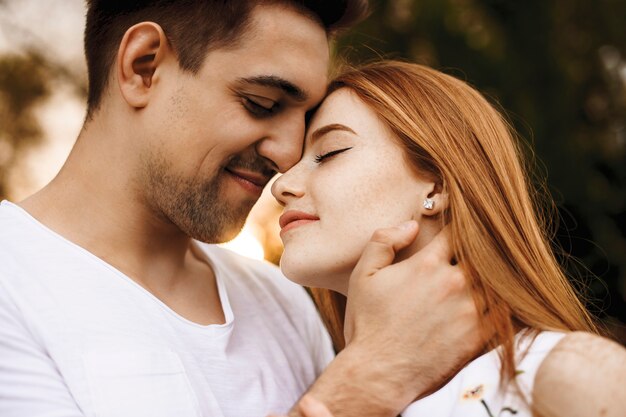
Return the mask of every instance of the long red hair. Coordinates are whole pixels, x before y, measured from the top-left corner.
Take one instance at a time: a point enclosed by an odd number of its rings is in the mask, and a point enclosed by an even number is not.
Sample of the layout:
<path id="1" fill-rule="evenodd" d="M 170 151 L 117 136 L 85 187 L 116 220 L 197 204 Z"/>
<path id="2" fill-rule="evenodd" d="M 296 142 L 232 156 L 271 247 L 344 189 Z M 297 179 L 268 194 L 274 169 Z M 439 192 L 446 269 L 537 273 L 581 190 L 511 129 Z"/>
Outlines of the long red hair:
<path id="1" fill-rule="evenodd" d="M 393 131 L 398 142 L 405 150 L 407 158 L 417 171 L 434 176 L 448 195 L 449 207 L 442 220 L 451 228 L 451 244 L 471 286 L 478 311 L 489 311 L 488 318 L 482 322 L 485 340 L 489 340 L 489 348 L 503 346 L 501 352 L 503 381 L 515 376 L 514 336 L 520 329 L 569 331 L 578 330 L 597 332 L 593 319 L 585 309 L 556 259 L 550 244 L 549 217 L 542 214 L 526 168 L 521 147 L 510 126 L 499 112 L 479 93 L 461 80 L 424 66 L 394 61 L 383 61 L 343 72 L 331 84 L 330 92 L 342 88 L 350 88 Z M 343 349 L 343 320 L 346 299 L 342 296 L 326 289 L 312 289 L 313 294 L 337 348 Z"/>

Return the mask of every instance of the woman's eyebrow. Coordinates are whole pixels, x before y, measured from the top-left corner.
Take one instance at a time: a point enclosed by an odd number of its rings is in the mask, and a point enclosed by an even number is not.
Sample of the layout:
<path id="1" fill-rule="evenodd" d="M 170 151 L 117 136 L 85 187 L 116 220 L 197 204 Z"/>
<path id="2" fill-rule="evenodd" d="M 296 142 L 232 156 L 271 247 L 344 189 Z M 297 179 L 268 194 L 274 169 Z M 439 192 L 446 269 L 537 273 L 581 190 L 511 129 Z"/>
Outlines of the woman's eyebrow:
<path id="1" fill-rule="evenodd" d="M 349 127 L 341 124 L 334 123 L 321 127 L 317 129 L 311 134 L 310 138 L 311 142 L 314 142 L 326 134 L 332 131 L 340 130 L 341 131 L 345 131 L 356 135 L 355 131 Z"/>

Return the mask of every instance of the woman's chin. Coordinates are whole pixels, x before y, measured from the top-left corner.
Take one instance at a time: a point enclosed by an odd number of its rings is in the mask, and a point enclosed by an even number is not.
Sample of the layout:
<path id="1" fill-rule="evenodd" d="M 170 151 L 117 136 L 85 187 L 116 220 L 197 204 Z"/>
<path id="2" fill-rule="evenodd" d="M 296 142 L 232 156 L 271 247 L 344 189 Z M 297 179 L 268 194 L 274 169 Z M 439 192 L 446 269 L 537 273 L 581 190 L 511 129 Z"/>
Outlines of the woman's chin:
<path id="1" fill-rule="evenodd" d="M 287 278 L 293 282 L 303 286 L 312 287 L 320 287 L 320 279 L 316 277 L 312 270 L 303 265 L 290 262 L 281 257 L 280 267 L 282 272 Z"/>
<path id="2" fill-rule="evenodd" d="M 280 264 L 281 271 L 289 280 L 295 283 L 306 287 L 327 289 L 339 292 L 345 294 L 347 290 L 349 278 L 349 274 L 337 274 L 337 271 L 326 270 L 318 264 L 298 262 L 291 262 L 287 259 L 282 258 Z"/>
<path id="3" fill-rule="evenodd" d="M 280 262 L 280 267 L 283 273 L 289 280 L 306 287 L 329 289 L 346 294 L 351 273 L 359 259 L 362 249 L 360 245 L 341 246 L 328 244 L 315 246 L 311 245 L 296 245 L 290 242 L 285 247 Z"/>

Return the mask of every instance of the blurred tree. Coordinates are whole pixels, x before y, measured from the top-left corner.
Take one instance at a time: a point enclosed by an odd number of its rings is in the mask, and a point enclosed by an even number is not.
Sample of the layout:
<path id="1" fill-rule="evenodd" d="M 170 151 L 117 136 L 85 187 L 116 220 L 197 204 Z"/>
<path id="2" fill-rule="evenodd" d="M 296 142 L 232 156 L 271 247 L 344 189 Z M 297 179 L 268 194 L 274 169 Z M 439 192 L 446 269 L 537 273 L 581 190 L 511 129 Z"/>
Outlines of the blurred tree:
<path id="1" fill-rule="evenodd" d="M 621 54 L 626 53 L 626 32 L 624 28 L 626 2 L 622 0 L 534 0 L 523 2 L 508 0 L 373 0 L 373 15 L 339 42 L 338 49 L 346 52 L 351 61 L 364 61 L 383 56 L 407 59 L 436 67 L 468 81 L 505 109 L 519 132 L 532 145 L 540 162 L 536 171 L 548 185 L 557 202 L 562 220 L 556 231 L 557 240 L 565 251 L 581 261 L 567 263 L 572 276 L 583 276 L 590 307 L 603 318 L 622 341 L 626 344 L 626 332 L 623 325 L 614 326 L 615 318 L 626 323 L 626 147 L 626 64 Z"/>
<path id="2" fill-rule="evenodd" d="M 87 97 L 87 84 L 82 65 L 77 66 L 72 63 L 60 61 L 49 44 L 50 40 L 42 38 L 36 33 L 36 29 L 25 22 L 17 21 L 11 16 L 10 6 L 16 6 L 17 0 L 0 0 L 0 34 L 5 36 L 8 44 L 19 47 L 20 52 L 0 54 L 0 199 L 11 198 L 11 188 L 9 183 L 10 173 L 31 149 L 42 141 L 44 134 L 41 129 L 37 113 L 38 106 L 45 103 L 46 99 L 50 97 L 55 87 L 61 84 L 68 85 L 73 89 L 77 96 Z M 81 7 L 80 3 L 76 1 L 76 7 Z"/>
<path id="3" fill-rule="evenodd" d="M 41 103 L 50 93 L 45 66 L 40 56 L 35 53 L 28 53 L 24 55 L 12 55 L 0 56 L 0 199 L 6 198 L 9 192 L 8 173 L 22 157 L 25 150 L 39 142 L 42 133 L 35 115 L 36 104 Z"/>

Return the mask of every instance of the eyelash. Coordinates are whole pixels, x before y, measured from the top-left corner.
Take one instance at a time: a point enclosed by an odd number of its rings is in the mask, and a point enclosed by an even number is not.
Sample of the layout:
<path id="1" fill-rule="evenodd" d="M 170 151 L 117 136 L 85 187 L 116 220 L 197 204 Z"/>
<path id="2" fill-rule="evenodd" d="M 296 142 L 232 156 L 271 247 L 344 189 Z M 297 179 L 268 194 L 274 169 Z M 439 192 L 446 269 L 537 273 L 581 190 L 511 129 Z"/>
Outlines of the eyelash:
<path id="1" fill-rule="evenodd" d="M 251 113 L 255 117 L 261 118 L 263 117 L 267 117 L 275 113 L 278 107 L 279 103 L 275 102 L 271 108 L 266 107 L 261 105 L 248 97 L 242 97 L 243 106 L 245 107 L 247 111 Z"/>
<path id="2" fill-rule="evenodd" d="M 315 162 L 319 164 L 320 163 L 324 161 L 324 160 L 341 153 L 350 149 L 352 149 L 352 147 L 347 147 L 349 148 L 345 148 L 336 150 L 326 153 L 322 155 L 317 155 L 315 158 Z"/>

